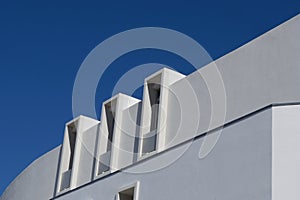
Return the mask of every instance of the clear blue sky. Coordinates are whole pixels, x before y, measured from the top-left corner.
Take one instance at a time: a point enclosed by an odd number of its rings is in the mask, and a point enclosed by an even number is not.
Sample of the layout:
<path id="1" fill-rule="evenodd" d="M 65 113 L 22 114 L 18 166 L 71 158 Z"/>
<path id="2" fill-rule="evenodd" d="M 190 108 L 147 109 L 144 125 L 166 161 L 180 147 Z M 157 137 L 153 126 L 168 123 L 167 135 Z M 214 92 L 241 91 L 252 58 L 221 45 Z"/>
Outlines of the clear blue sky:
<path id="1" fill-rule="evenodd" d="M 220 57 L 299 13 L 300 9 L 300 1 L 296 0 L 290 1 L 270 1 L 254 0 L 248 1 L 234 0 L 213 0 L 184 2 L 172 1 L 150 1 L 146 3 L 139 1 L 109 1 L 105 3 L 101 1 L 83 1 L 79 2 L 69 1 L 17 1 L 1 1 L 0 8 L 0 87 L 1 94 L 0 103 L 0 138 L 0 194 L 11 181 L 29 164 L 38 157 L 61 143 L 64 129 L 64 124 L 72 118 L 72 89 L 76 73 L 87 54 L 98 44 L 110 36 L 122 31 L 133 28 L 149 26 L 164 27 L 177 30 L 190 36 L 202 44 L 214 59 Z M 139 64 L 154 62 L 163 63 L 178 69 L 184 73 L 190 73 L 191 69 L 185 61 L 165 52 L 154 51 L 137 51 L 124 56 L 114 62 L 103 78 L 109 80 L 107 85 L 99 85 L 95 100 L 99 110 L 102 101 L 110 97 L 113 86 L 119 75 L 113 73 L 114 69 L 118 69 L 122 66 L 128 69 Z M 137 97 L 141 94 L 137 91 Z"/>

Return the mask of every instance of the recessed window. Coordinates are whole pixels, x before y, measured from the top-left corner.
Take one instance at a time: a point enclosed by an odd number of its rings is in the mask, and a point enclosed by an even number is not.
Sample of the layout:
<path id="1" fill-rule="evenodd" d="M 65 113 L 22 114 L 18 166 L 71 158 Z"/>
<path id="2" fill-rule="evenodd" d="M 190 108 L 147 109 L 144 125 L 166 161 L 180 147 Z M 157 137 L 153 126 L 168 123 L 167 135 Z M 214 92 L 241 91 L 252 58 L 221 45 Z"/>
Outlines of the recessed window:
<path id="1" fill-rule="evenodd" d="M 77 130 L 75 124 L 76 123 L 71 123 L 73 124 L 68 125 L 68 130 L 69 140 L 70 154 L 69 165 L 68 169 L 71 170 L 73 166 L 74 153 L 75 149 L 75 145 L 77 134 Z"/>
<path id="2" fill-rule="evenodd" d="M 150 153 L 156 150 L 157 142 L 158 127 L 159 117 L 159 113 L 161 94 L 161 75 L 159 75 L 147 81 L 147 89 L 149 98 L 150 108 L 149 112 L 151 112 L 150 124 L 150 128 L 149 132 L 145 133 L 143 133 L 142 154 L 143 155 L 149 153 Z"/>
<path id="3" fill-rule="evenodd" d="M 148 86 L 149 95 L 150 99 L 151 109 L 151 116 L 150 131 L 152 131 L 157 130 L 158 120 L 159 105 L 160 99 L 160 85 L 155 83 L 149 83 Z"/>
<path id="4" fill-rule="evenodd" d="M 118 193 L 117 199 L 120 200 L 138 200 L 138 183 L 135 183 L 135 184 L 129 187 L 127 187 Z"/>
<path id="5" fill-rule="evenodd" d="M 119 192 L 119 200 L 134 200 L 134 188 L 132 188 Z"/>
<path id="6" fill-rule="evenodd" d="M 107 140 L 105 149 L 103 153 L 101 155 L 100 153 L 98 170 L 98 175 L 108 172 L 110 170 L 111 160 L 111 153 L 113 140 L 114 134 L 115 125 L 116 107 L 117 100 L 115 99 L 109 102 L 104 105 L 106 119 L 106 123 L 105 125 L 107 129 Z"/>
<path id="7" fill-rule="evenodd" d="M 77 135 L 77 122 L 70 123 L 72 124 L 67 125 L 68 139 L 68 147 L 65 148 L 67 148 L 69 153 L 68 160 L 67 169 L 62 173 L 61 184 L 60 191 L 61 189 L 61 191 L 69 188 L 70 186 L 71 177 L 73 165 L 74 156 L 76 139 Z"/>
<path id="8" fill-rule="evenodd" d="M 113 135 L 115 124 L 115 106 L 113 106 L 114 102 L 110 102 L 105 105 L 106 118 L 107 122 L 108 136 L 107 151 L 111 151 L 111 144 L 113 139 Z"/>

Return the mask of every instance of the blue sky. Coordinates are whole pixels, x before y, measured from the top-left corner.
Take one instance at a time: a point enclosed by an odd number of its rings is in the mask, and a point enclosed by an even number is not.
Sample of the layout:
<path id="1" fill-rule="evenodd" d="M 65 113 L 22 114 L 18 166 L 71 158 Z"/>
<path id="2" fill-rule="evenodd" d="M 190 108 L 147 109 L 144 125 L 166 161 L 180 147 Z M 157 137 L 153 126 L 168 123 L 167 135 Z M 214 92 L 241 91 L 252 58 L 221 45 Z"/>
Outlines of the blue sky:
<path id="1" fill-rule="evenodd" d="M 299 13 L 300 9 L 300 1 L 268 1 L 256 0 L 246 1 L 236 0 L 184 1 L 151 1 L 147 2 L 135 1 L 108 2 L 94 1 L 29 1 L 2 1 L 0 7 L 0 89 L 1 93 L 0 104 L 1 113 L 0 118 L 0 156 L 1 160 L 0 171 L 0 194 L 11 181 L 28 165 L 37 158 L 61 143 L 64 129 L 64 124 L 72 119 L 72 90 L 76 74 L 83 60 L 94 47 L 102 41 L 111 36 L 125 30 L 140 27 L 152 26 L 169 28 L 185 33 L 200 43 L 214 59 L 218 58 L 223 55 L 244 44 Z M 108 84 L 99 84 L 95 100 L 99 114 L 102 101 L 110 97 L 112 88 L 120 75 L 127 70 L 139 64 L 154 62 L 166 64 L 186 74 L 190 73 L 192 68 L 187 62 L 167 52 L 151 50 L 133 52 L 120 58 L 113 63 L 105 73 L 102 81 Z M 138 90 L 134 96 L 138 97 L 142 94 Z"/>

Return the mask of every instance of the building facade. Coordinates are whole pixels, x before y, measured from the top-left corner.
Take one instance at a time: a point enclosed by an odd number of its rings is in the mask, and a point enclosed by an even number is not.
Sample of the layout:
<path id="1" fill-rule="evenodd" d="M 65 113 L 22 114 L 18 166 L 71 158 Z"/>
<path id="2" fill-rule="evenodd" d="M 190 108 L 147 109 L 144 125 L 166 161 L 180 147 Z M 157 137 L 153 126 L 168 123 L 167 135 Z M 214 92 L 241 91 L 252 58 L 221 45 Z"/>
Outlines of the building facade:
<path id="1" fill-rule="evenodd" d="M 145 79 L 143 99 L 139 100 L 124 94 L 119 94 L 104 102 L 102 106 L 100 121 L 83 116 L 79 116 L 66 124 L 63 144 L 44 155 L 32 163 L 11 183 L 2 195 L 0 200 L 55 200 L 99 200 L 142 200 L 191 199 L 232 200 L 248 199 L 267 200 L 300 199 L 298 187 L 300 183 L 300 122 L 300 88 L 300 14 L 241 47 L 187 76 L 166 68 L 159 71 Z"/>

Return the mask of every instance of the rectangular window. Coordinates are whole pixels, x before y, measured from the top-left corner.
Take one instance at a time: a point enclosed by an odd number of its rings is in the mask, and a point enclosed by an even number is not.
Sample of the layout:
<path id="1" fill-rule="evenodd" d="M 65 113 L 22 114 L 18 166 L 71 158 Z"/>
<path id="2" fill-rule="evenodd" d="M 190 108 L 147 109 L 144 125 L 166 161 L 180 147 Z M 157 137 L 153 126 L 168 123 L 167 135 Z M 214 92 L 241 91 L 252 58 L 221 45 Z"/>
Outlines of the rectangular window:
<path id="1" fill-rule="evenodd" d="M 70 154 L 69 165 L 68 169 L 71 170 L 73 166 L 74 153 L 75 149 L 75 145 L 77 134 L 77 129 L 75 125 L 75 123 L 71 123 L 73 124 L 68 125 L 68 132 L 69 140 Z"/>
<path id="2" fill-rule="evenodd" d="M 119 200 L 138 200 L 138 186 L 139 182 L 136 183 L 130 186 L 125 188 L 121 191 L 118 193 L 117 198 Z"/>
<path id="3" fill-rule="evenodd" d="M 117 101 L 116 99 L 113 100 L 105 104 L 104 106 L 106 118 L 107 135 L 106 148 L 105 152 L 101 154 L 99 158 L 98 175 L 102 174 L 110 170 L 111 160 L 111 155 L 113 139 L 115 126 L 116 107 Z"/>
<path id="4" fill-rule="evenodd" d="M 108 136 L 107 147 L 107 151 L 111 151 L 111 144 L 112 144 L 114 128 L 115 124 L 115 109 L 113 105 L 114 102 L 110 102 L 105 105 L 106 118 L 107 122 Z"/>
<path id="5" fill-rule="evenodd" d="M 156 77 L 155 77 L 147 82 L 147 88 L 149 97 L 151 117 L 150 120 L 150 130 L 148 133 L 144 133 L 143 136 L 142 151 L 142 155 L 149 153 L 150 153 L 156 150 L 157 142 L 158 126 L 160 102 L 161 94 L 161 75 L 160 75 Z"/>
<path id="6" fill-rule="evenodd" d="M 76 139 L 77 137 L 77 126 L 78 122 L 74 122 L 68 125 L 67 124 L 67 128 L 68 134 L 67 132 L 68 138 L 68 148 L 70 153 L 69 154 L 68 161 L 67 170 L 62 173 L 61 184 L 60 191 L 62 191 L 69 188 L 70 186 L 71 177 L 73 165 L 74 156 Z"/>
<path id="7" fill-rule="evenodd" d="M 119 200 L 134 200 L 134 188 L 132 188 L 119 192 Z"/>
<path id="8" fill-rule="evenodd" d="M 160 101 L 160 85 L 155 83 L 149 83 L 148 86 L 149 95 L 150 99 L 151 109 L 151 118 L 150 131 L 152 131 L 157 130 L 158 120 L 159 105 Z"/>

